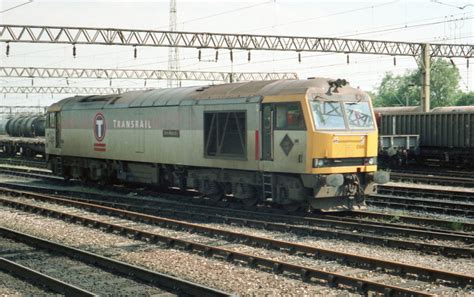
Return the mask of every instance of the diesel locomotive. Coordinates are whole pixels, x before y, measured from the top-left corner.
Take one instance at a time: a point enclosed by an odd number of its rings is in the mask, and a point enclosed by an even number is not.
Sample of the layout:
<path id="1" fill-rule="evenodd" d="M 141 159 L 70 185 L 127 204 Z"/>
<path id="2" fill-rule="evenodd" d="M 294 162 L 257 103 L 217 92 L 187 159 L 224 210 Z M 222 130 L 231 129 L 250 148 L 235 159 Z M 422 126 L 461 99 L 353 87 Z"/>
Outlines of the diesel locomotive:
<path id="1" fill-rule="evenodd" d="M 364 206 L 364 196 L 376 190 L 376 184 L 388 182 L 388 173 L 377 171 L 377 129 L 369 95 L 340 79 L 313 78 L 306 80 L 263 81 L 129 92 L 117 95 L 79 96 L 64 99 L 50 106 L 47 113 L 45 142 L 48 164 L 53 172 L 64 177 L 102 182 L 116 180 L 195 190 L 212 200 L 237 199 L 248 206 L 265 201 L 292 209 L 303 207 L 324 210 L 348 210 Z"/>

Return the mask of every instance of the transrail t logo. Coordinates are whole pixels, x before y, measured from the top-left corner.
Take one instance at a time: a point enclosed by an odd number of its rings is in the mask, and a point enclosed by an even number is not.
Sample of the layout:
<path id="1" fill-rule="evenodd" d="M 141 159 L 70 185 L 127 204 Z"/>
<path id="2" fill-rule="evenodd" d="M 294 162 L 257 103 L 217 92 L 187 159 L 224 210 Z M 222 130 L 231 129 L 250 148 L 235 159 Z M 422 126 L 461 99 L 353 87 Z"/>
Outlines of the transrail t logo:
<path id="1" fill-rule="evenodd" d="M 106 124 L 104 116 L 102 113 L 98 113 L 95 115 L 94 122 L 94 135 L 97 141 L 101 142 L 104 139 L 106 131 Z"/>

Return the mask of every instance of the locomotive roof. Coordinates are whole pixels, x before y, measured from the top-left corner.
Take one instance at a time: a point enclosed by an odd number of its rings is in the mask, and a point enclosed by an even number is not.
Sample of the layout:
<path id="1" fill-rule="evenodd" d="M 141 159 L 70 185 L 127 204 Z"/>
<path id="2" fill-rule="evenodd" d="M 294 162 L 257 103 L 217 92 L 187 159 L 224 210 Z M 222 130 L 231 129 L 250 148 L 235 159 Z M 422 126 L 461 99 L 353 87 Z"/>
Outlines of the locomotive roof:
<path id="1" fill-rule="evenodd" d="M 258 81 L 213 85 L 175 88 L 152 89 L 140 91 L 134 91 L 121 94 L 103 95 L 81 96 L 70 97 L 62 100 L 50 106 L 48 111 L 54 111 L 76 109 L 126 108 L 137 107 L 166 106 L 226 103 L 260 102 L 264 96 L 289 95 L 306 95 L 307 93 L 324 94 L 328 92 L 329 82 L 334 80 L 326 78 L 312 78 L 305 80 L 288 80 Z M 345 86 L 338 89 L 337 95 L 354 94 L 365 94 L 360 90 L 349 86 Z M 360 96 L 364 101 L 365 96 Z"/>

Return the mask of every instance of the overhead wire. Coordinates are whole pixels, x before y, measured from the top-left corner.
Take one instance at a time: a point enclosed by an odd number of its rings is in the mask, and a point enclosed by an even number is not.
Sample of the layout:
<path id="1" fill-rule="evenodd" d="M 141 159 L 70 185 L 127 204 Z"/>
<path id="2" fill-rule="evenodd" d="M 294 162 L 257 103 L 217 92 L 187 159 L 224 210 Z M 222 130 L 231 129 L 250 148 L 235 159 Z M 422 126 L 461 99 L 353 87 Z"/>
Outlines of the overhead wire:
<path id="1" fill-rule="evenodd" d="M 180 24 L 180 25 L 197 21 L 207 19 L 214 17 L 232 13 L 260 6 L 265 5 L 266 5 L 273 2 L 274 1 L 268 0 L 263 2 L 243 7 L 238 8 L 209 15 L 192 19 L 187 20 L 180 22 L 177 23 Z M 168 28 L 168 25 L 164 26 L 159 27 L 161 28 Z"/>
<path id="2" fill-rule="evenodd" d="M 4 10 L 0 11 L 0 14 L 10 11 L 15 9 L 29 4 L 33 2 L 33 0 L 28 0 L 28 1 L 17 5 Z"/>
<path id="3" fill-rule="evenodd" d="M 243 32 L 253 32 L 258 30 L 267 29 L 271 29 L 283 26 L 291 25 L 296 24 L 318 20 L 329 17 L 342 15 L 374 8 L 393 4 L 398 2 L 401 0 L 394 0 L 396 1 L 391 1 L 379 4 L 366 6 L 358 8 L 340 11 L 333 13 L 328 14 L 326 15 L 322 15 L 314 17 L 297 20 L 281 24 L 274 25 L 270 26 L 261 27 L 249 30 L 243 30 Z"/>

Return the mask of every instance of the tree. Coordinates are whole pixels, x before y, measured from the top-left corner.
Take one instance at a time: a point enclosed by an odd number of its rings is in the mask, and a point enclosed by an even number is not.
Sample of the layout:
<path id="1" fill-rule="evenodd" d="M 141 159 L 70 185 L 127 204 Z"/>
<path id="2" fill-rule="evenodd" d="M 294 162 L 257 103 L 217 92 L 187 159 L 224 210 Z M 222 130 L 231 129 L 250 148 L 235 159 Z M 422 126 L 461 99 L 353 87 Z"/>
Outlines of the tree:
<path id="1" fill-rule="evenodd" d="M 420 68 L 416 70 L 407 72 L 403 75 L 395 76 L 391 73 L 386 73 L 380 85 L 377 89 L 377 95 L 375 102 L 375 106 L 392 106 L 415 105 L 420 105 L 422 82 L 422 72 Z M 445 60 L 438 58 L 432 62 L 431 67 L 430 87 L 431 103 L 431 108 L 442 106 L 454 105 L 460 94 L 459 87 L 460 76 L 458 68 Z"/>
<path id="2" fill-rule="evenodd" d="M 474 105 L 474 92 L 470 92 L 468 93 L 462 93 L 458 100 L 456 101 L 456 105 L 459 106 L 463 106 Z"/>

